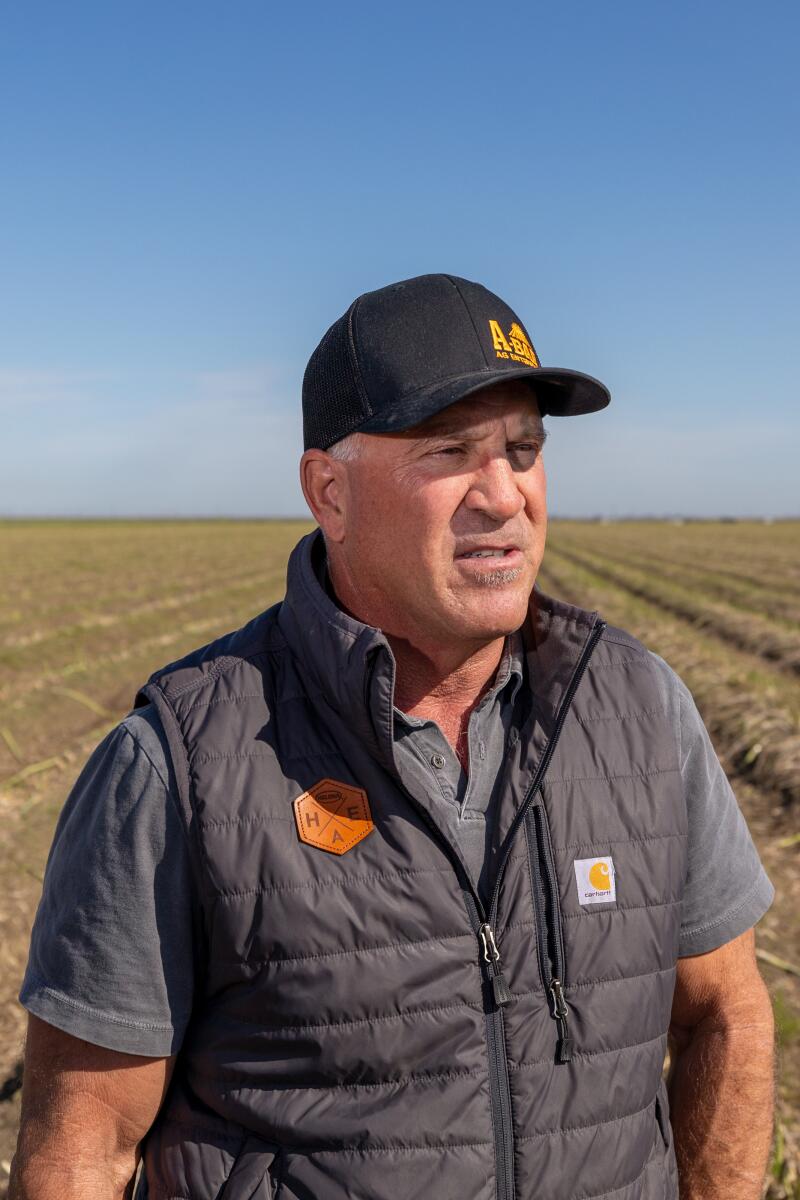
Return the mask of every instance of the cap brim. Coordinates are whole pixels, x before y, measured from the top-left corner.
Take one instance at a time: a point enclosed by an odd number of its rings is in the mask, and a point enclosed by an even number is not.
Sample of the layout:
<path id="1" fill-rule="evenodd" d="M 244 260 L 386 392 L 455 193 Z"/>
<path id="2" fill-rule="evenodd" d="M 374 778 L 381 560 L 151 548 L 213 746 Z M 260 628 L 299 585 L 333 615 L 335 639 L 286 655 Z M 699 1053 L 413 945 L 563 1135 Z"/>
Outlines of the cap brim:
<path id="1" fill-rule="evenodd" d="M 610 392 L 600 381 L 588 375 L 569 369 L 520 367 L 516 368 L 487 369 L 448 380 L 437 386 L 417 392 L 395 403 L 390 410 L 367 419 L 354 428 L 360 431 L 372 433 L 398 431 L 412 427 L 452 404 L 478 391 L 503 382 L 519 379 L 530 383 L 542 415 L 565 416 L 581 415 L 603 409 L 610 403 Z"/>

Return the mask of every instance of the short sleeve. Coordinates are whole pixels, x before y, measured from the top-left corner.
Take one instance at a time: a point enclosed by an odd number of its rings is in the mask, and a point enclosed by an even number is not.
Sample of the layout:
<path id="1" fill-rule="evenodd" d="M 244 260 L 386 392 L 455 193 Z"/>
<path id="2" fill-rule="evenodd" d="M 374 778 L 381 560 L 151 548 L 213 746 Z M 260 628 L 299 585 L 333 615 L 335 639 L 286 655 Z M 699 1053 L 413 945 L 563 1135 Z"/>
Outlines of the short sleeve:
<path id="1" fill-rule="evenodd" d="M 194 987 L 192 877 L 187 834 L 177 806 L 166 738 L 152 705 L 135 711 L 108 734 L 89 757 L 59 816 L 45 871 L 43 890 L 32 931 L 28 963 L 18 1000 L 26 1009 L 50 1024 L 92 1043 L 129 1053 L 161 1057 L 177 1052 L 190 1016 Z"/>
<path id="2" fill-rule="evenodd" d="M 688 835 L 688 871 L 683 899 L 679 951 L 680 957 L 704 953 L 721 946 L 752 927 L 769 908 L 776 893 L 766 873 L 730 783 L 718 757 L 688 686 L 662 658 L 653 654 L 658 663 L 667 700 L 676 721 L 680 748 L 681 772 L 687 809 Z"/>

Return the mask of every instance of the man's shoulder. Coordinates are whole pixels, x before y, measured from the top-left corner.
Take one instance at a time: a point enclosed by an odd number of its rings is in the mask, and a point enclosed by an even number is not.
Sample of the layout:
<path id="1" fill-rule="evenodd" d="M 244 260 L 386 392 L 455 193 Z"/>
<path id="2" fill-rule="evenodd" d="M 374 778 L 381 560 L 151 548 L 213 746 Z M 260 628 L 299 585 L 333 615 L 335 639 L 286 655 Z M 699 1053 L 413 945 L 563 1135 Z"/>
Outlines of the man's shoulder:
<path id="1" fill-rule="evenodd" d="M 676 669 L 663 657 L 652 649 L 648 649 L 647 653 L 658 681 L 665 705 L 676 709 L 680 704 L 681 699 L 694 703 L 692 695 L 686 683 Z"/>
<path id="2" fill-rule="evenodd" d="M 678 672 L 666 659 L 629 631 L 607 623 L 601 641 L 607 645 L 606 655 L 602 661 L 604 665 L 624 664 L 633 660 L 637 661 L 644 669 L 653 682 L 660 706 L 669 713 L 679 713 L 682 698 L 685 703 L 692 700 L 690 691 Z"/>
<path id="3" fill-rule="evenodd" d="M 622 646 L 643 656 L 649 653 L 647 647 L 633 634 L 622 628 L 606 622 L 602 635 L 602 641 L 612 645 Z"/>
<path id="4" fill-rule="evenodd" d="M 609 655 L 597 652 L 603 644 L 607 644 L 611 653 L 615 647 L 623 647 L 643 657 L 647 655 L 647 647 L 629 631 L 606 620 L 602 613 L 568 600 L 556 594 L 544 592 L 537 582 L 534 589 L 536 623 L 543 637 L 548 637 L 551 627 L 567 632 L 567 637 L 571 642 L 577 631 L 589 638 L 600 620 L 603 626 L 598 646 L 591 658 L 593 663 L 606 661 Z M 522 627 L 530 638 L 528 622 Z M 538 640 L 538 633 L 533 637 Z"/>
<path id="5" fill-rule="evenodd" d="M 257 614 L 245 624 L 208 642 L 152 672 L 136 699 L 137 711 L 152 698 L 152 689 L 156 688 L 171 701 L 213 686 L 220 680 L 249 667 L 257 670 L 270 655 L 286 647 L 277 619 L 281 601 Z"/>
<path id="6" fill-rule="evenodd" d="M 130 737 L 134 754 L 143 756 L 149 762 L 166 789 L 174 786 L 169 753 L 169 749 L 162 721 L 154 704 L 149 702 L 130 712 L 118 725 L 119 733 L 125 732 Z"/>
<path id="7" fill-rule="evenodd" d="M 602 633 L 602 641 L 612 646 L 622 647 L 633 652 L 646 663 L 657 680 L 665 696 L 671 698 L 681 691 L 687 691 L 686 686 L 677 671 L 660 655 L 644 642 L 629 631 L 607 623 Z"/>

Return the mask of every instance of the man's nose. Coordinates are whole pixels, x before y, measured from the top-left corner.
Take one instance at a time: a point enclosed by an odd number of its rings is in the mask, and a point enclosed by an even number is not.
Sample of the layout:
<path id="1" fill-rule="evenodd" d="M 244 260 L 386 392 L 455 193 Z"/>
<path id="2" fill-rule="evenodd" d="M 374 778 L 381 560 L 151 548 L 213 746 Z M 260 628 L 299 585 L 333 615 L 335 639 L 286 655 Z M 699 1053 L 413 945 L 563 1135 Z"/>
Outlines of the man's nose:
<path id="1" fill-rule="evenodd" d="M 485 512 L 496 520 L 506 520 L 520 512 L 525 507 L 525 497 L 518 487 L 514 471 L 507 458 L 499 455 L 488 459 L 473 474 L 464 503 L 471 509 Z"/>

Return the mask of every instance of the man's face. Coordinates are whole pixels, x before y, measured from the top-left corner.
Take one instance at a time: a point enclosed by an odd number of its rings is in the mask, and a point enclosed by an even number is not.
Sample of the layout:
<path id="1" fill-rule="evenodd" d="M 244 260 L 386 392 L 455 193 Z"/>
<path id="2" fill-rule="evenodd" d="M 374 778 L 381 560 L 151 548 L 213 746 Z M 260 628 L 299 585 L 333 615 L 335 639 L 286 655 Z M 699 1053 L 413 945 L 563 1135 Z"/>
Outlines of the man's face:
<path id="1" fill-rule="evenodd" d="M 521 626 L 544 551 L 546 531 L 546 479 L 541 453 L 545 435 L 532 390 L 519 380 L 490 387 L 454 404 L 410 431 L 363 436 L 361 457 L 344 465 L 342 520 L 330 553 L 335 588 L 345 588 L 344 602 L 358 618 L 411 641 L 484 642 Z"/>

